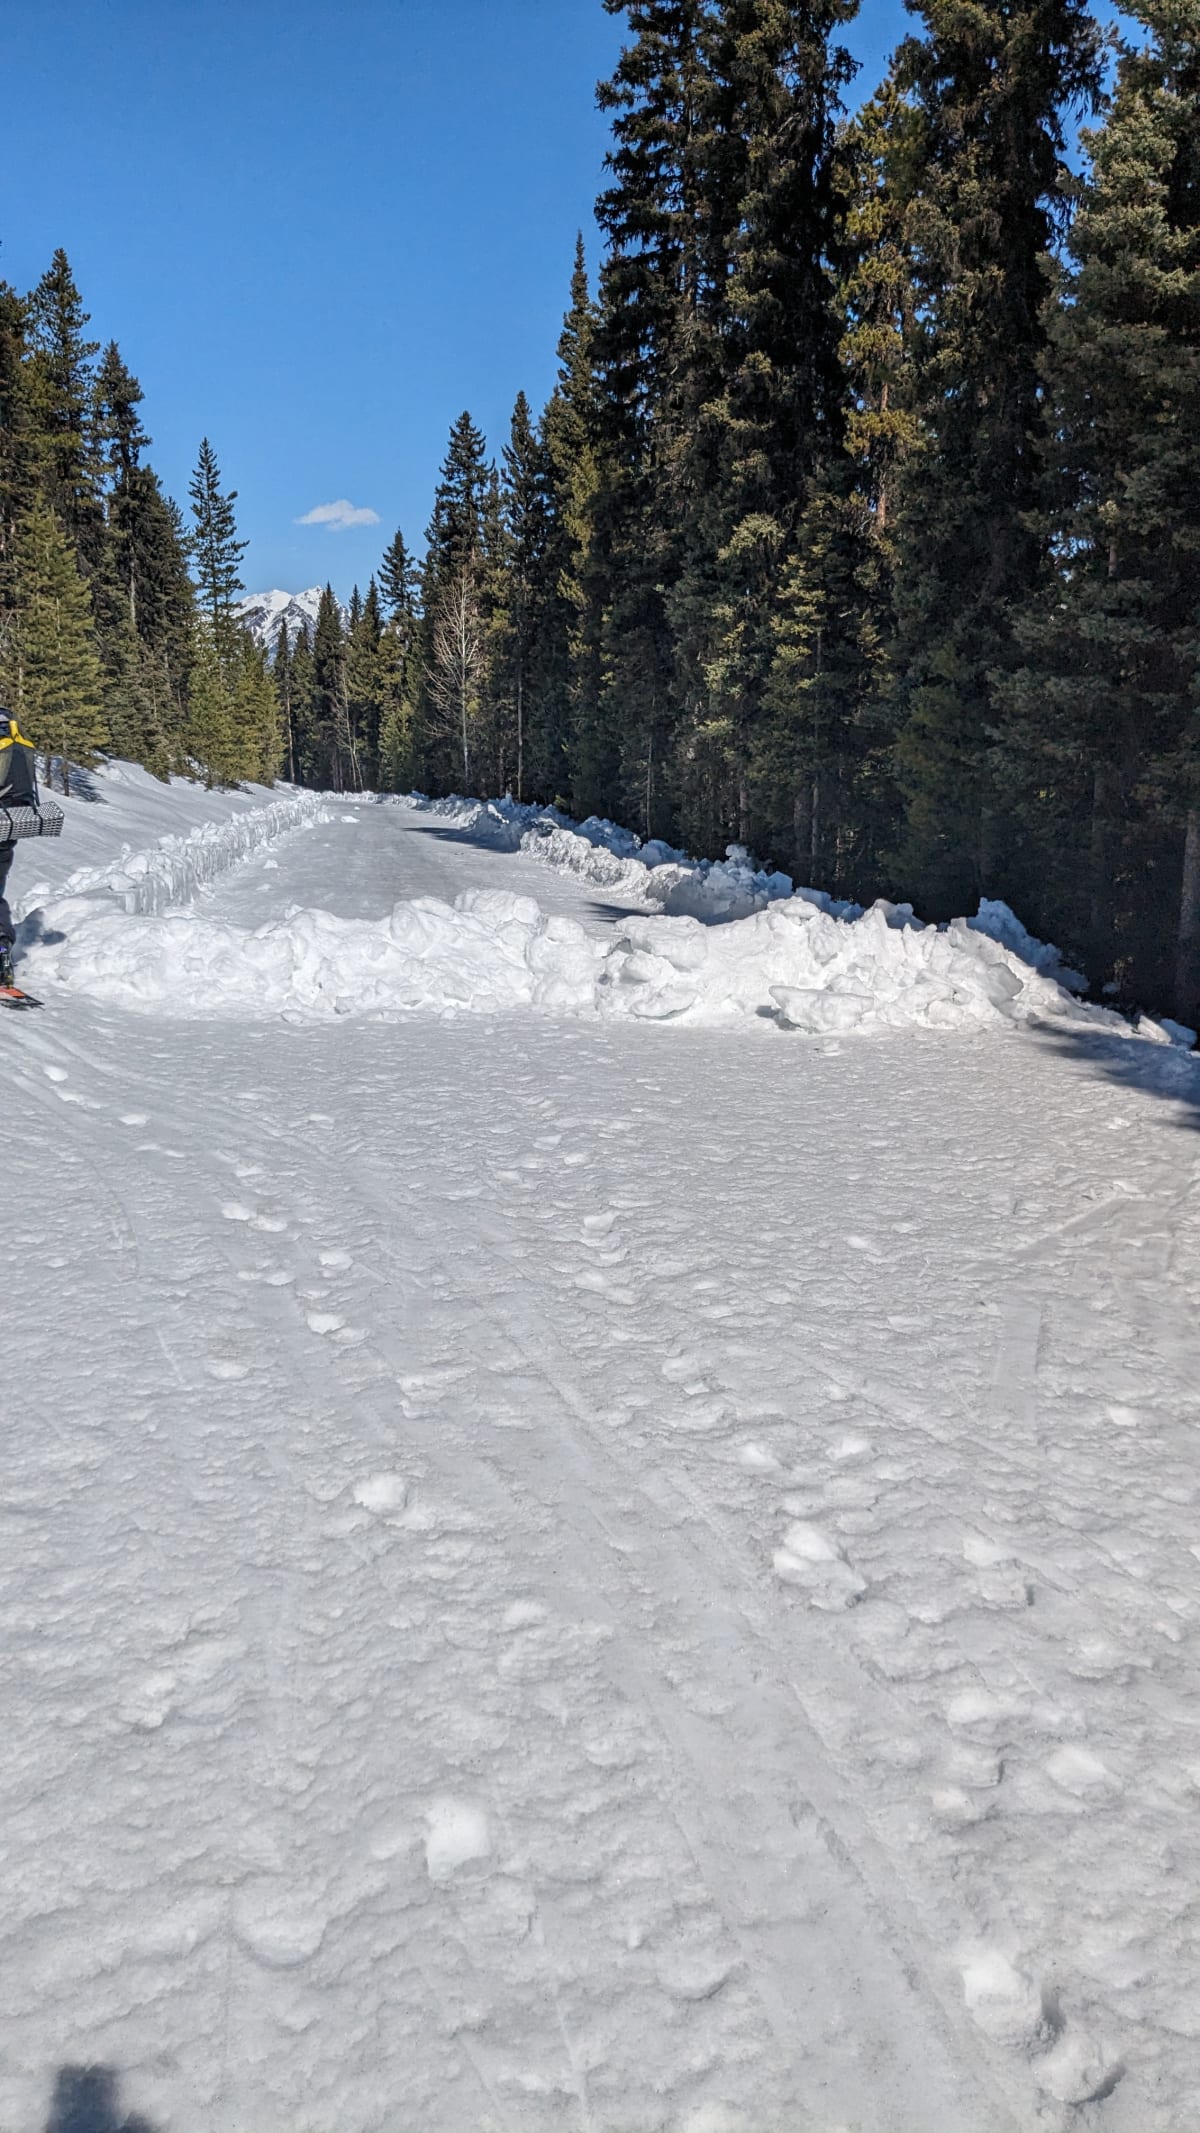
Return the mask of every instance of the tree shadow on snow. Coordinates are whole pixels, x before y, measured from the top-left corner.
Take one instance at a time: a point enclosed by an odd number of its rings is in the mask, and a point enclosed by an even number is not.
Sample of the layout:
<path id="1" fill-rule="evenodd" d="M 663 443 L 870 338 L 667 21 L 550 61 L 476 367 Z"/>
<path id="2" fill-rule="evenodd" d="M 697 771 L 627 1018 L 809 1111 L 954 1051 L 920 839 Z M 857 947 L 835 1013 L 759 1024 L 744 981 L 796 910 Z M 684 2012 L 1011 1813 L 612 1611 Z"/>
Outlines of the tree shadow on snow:
<path id="1" fill-rule="evenodd" d="M 527 856 L 511 848 L 495 835 L 442 823 L 402 824 L 403 833 L 476 848 L 508 857 Z M 656 915 L 635 902 L 613 903 L 590 900 L 584 908 L 594 916 L 613 922 L 629 917 Z"/>
<path id="2" fill-rule="evenodd" d="M 71 762 L 68 773 L 69 795 L 91 803 L 104 804 L 106 796 L 93 772 Z M 42 780 L 48 792 L 55 795 L 61 794 L 62 780 L 61 758 L 52 757 L 46 760 L 49 773 Z"/>
<path id="3" fill-rule="evenodd" d="M 406 823 L 400 825 L 403 833 L 501 853 L 510 853 L 514 850 L 499 833 L 440 822 Z"/>
<path id="4" fill-rule="evenodd" d="M 58 2071 L 44 2133 L 157 2133 L 148 2120 L 138 2115 L 126 2115 L 121 2111 L 118 2074 L 107 2066 L 67 2066 Z"/>
<path id="5" fill-rule="evenodd" d="M 1070 1057 L 1086 1069 L 1124 1089 L 1166 1099 L 1180 1107 L 1176 1124 L 1184 1130 L 1200 1131 L 1200 1053 L 1127 1038 L 1113 1037 L 1083 1029 L 1043 1028 L 1034 1033 L 1042 1044 L 1063 1056 Z"/>

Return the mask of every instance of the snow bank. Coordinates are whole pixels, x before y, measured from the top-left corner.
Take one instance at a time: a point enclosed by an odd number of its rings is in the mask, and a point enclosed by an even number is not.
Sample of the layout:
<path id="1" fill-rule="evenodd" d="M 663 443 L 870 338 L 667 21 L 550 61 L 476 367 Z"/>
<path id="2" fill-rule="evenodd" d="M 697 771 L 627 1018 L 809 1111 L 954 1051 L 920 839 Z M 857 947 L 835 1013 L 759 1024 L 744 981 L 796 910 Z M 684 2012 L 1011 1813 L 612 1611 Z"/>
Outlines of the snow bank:
<path id="1" fill-rule="evenodd" d="M 471 889 L 450 905 L 430 896 L 397 904 L 386 920 L 345 920 L 319 910 L 298 910 L 251 931 L 214 921 L 200 909 L 136 919 L 69 906 L 60 912 L 59 938 L 44 940 L 30 955 L 31 974 L 39 987 L 53 981 L 138 1011 L 209 1015 L 486 1014 L 523 1009 L 552 1014 L 710 1025 L 768 1021 L 799 1031 L 980 1030 L 1044 1019 L 1077 1021 L 1127 1035 L 1128 1027 L 1116 1014 L 1082 1005 L 1007 949 L 960 920 L 946 929 L 925 928 L 888 904 L 846 920 L 799 896 L 719 927 L 688 917 L 633 917 L 598 940 L 569 918 L 546 915 L 531 898 Z"/>
<path id="2" fill-rule="evenodd" d="M 64 890 L 70 878 L 82 869 L 102 869 L 115 865 L 122 857 L 158 845 L 167 836 L 183 838 L 214 823 L 231 822 L 293 795 L 294 788 L 250 785 L 223 791 L 211 791 L 195 781 L 175 777 L 161 782 L 139 765 L 105 758 L 92 770 L 73 774 L 73 790 L 67 797 L 54 792 L 54 803 L 65 811 L 66 820 L 61 838 L 21 848 L 10 884 L 24 909 Z"/>
<path id="3" fill-rule="evenodd" d="M 487 802 L 456 797 L 439 801 L 412 794 L 405 803 L 436 815 L 462 831 L 465 836 L 496 849 L 523 853 L 550 867 L 573 874 L 590 884 L 668 915 L 688 915 L 710 923 L 740 919 L 795 894 L 790 876 L 760 869 L 743 846 L 731 845 L 724 861 L 691 860 L 684 853 L 655 839 L 644 843 L 632 832 L 597 816 L 577 824 L 555 808 L 524 805 L 508 799 Z M 824 908 L 858 912 L 858 906 L 834 905 L 818 891 L 801 891 Z"/>
<path id="4" fill-rule="evenodd" d="M 1087 989 L 1087 977 L 1065 966 L 1058 948 L 1052 944 L 1042 942 L 1032 936 L 1009 906 L 1001 900 L 981 899 L 977 915 L 966 922 L 972 930 L 988 936 L 1010 950 L 1022 960 L 1069 991 L 1081 993 Z"/>
<path id="5" fill-rule="evenodd" d="M 150 849 L 135 851 L 126 843 L 117 858 L 98 867 L 76 870 L 63 885 L 65 896 L 78 897 L 106 894 L 117 899 L 128 914 L 152 914 L 189 902 L 198 890 L 255 851 L 295 829 L 315 822 L 326 812 L 317 794 L 296 792 L 222 821 L 202 823 L 185 836 L 167 833 Z"/>

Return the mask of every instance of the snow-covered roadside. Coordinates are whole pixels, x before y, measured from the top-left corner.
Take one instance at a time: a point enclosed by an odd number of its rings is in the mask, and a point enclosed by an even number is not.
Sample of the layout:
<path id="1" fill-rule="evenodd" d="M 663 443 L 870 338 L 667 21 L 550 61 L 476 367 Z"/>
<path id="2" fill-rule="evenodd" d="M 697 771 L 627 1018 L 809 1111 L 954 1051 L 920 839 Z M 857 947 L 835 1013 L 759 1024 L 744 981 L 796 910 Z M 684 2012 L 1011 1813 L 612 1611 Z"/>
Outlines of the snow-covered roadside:
<path id="1" fill-rule="evenodd" d="M 711 924 L 754 915 L 771 903 L 799 898 L 829 916 L 853 922 L 864 915 L 864 906 L 810 887 L 796 887 L 787 873 L 761 868 L 743 845 L 729 845 L 724 861 L 697 860 L 657 839 L 644 842 L 634 833 L 598 816 L 577 823 L 555 808 L 516 803 L 510 798 L 483 801 L 456 796 L 436 801 L 414 793 L 403 803 L 446 821 L 481 843 L 530 856 L 542 864 L 637 900 L 662 915 L 690 916 Z M 1087 979 L 1066 965 L 1057 946 L 1034 938 L 1005 902 L 982 898 L 977 913 L 959 923 L 1011 950 L 1016 956 L 1068 991 L 1085 992 Z M 923 930 L 910 904 L 882 904 L 892 924 Z"/>
<path id="2" fill-rule="evenodd" d="M 431 896 L 405 897 L 380 919 L 345 918 L 326 910 L 293 907 L 251 931 L 199 909 L 127 923 L 122 914 L 63 907 L 30 954 L 30 982 L 44 988 L 59 985 L 141 1012 L 245 1017 L 430 1013 L 446 1016 L 528 1010 L 559 1016 L 781 1028 L 813 1035 L 915 1029 L 963 1032 L 1044 1023 L 1123 1038 L 1132 1033 L 1122 1017 L 1085 1004 L 1010 946 L 962 920 L 943 928 L 918 925 L 908 910 L 881 903 L 864 913 L 839 913 L 806 893 L 773 900 L 752 915 L 715 926 L 693 917 L 621 917 L 598 937 L 565 915 L 547 915 L 531 897 L 471 888 L 450 902 Z"/>
<path id="3" fill-rule="evenodd" d="M 28 840 L 21 845 L 11 883 L 15 898 L 26 908 L 49 893 L 61 893 L 80 870 L 103 870 L 115 865 L 125 853 L 140 853 L 215 825 L 232 824 L 263 807 L 296 804 L 306 814 L 318 797 L 281 784 L 272 788 L 250 784 L 232 790 L 210 790 L 198 782 L 175 777 L 165 782 L 153 777 L 139 765 L 105 758 L 92 770 L 75 774 L 76 789 L 67 797 L 56 792 L 51 796 L 67 817 L 59 839 Z"/>
<path id="4" fill-rule="evenodd" d="M 80 779 L 84 791 L 56 797 L 67 818 L 60 838 L 22 843 L 12 886 L 12 905 L 18 925 L 18 950 L 25 951 L 42 938 L 76 930 L 117 907 L 127 915 L 156 914 L 186 905 L 198 892 L 255 852 L 322 818 L 326 808 L 320 795 L 292 788 L 248 787 L 216 792 L 179 778 L 162 784 L 136 765 L 106 760 Z M 92 863 L 79 865 L 82 852 Z"/>
<path id="5" fill-rule="evenodd" d="M 485 801 L 454 796 L 437 800 L 413 793 L 400 804 L 431 815 L 492 848 L 525 854 L 547 867 L 570 873 L 592 886 L 638 901 L 662 915 L 689 916 L 708 922 L 741 919 L 799 892 L 825 912 L 847 917 L 861 915 L 861 906 L 831 899 L 821 891 L 795 891 L 789 875 L 759 868 L 743 846 L 730 845 L 725 861 L 698 861 L 659 840 L 642 841 L 635 833 L 598 816 L 578 823 L 551 806 L 539 807 L 504 798 Z"/>

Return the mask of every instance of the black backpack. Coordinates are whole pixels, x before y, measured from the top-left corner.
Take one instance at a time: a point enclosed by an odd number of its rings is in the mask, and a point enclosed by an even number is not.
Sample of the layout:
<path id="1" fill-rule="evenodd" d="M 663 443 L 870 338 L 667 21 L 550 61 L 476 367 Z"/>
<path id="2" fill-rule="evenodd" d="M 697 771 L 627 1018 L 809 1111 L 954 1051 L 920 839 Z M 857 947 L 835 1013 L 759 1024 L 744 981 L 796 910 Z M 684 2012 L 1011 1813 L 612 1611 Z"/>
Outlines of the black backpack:
<path id="1" fill-rule="evenodd" d="M 21 737 L 14 722 L 0 713 L 0 808 L 24 808 L 37 806 L 36 760 L 33 748 Z"/>

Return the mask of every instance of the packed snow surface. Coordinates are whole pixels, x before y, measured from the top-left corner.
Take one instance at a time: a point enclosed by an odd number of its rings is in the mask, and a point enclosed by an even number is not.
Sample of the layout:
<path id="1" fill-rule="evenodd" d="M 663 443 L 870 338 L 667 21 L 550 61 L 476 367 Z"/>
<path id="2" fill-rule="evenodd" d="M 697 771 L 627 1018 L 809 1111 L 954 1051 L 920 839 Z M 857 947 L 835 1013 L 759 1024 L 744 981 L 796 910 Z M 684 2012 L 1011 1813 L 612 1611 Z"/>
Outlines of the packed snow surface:
<path id="1" fill-rule="evenodd" d="M 246 2133 L 1189 2133 L 1200 2120 L 1200 1762 L 1196 1747 L 1199 1068 L 1181 1048 L 1119 1036 L 1004 939 L 770 898 L 744 917 L 661 916 L 639 894 L 427 810 L 326 802 L 318 820 L 286 816 L 218 873 L 204 830 L 288 801 L 148 788 L 110 772 L 102 801 L 72 803 L 60 877 L 15 867 L 44 1012 L 0 1021 L 6 1229 L 0 1806 L 5 1900 L 0 1949 L 0 2129 Z M 136 856 L 189 843 L 172 909 L 153 909 Z"/>

